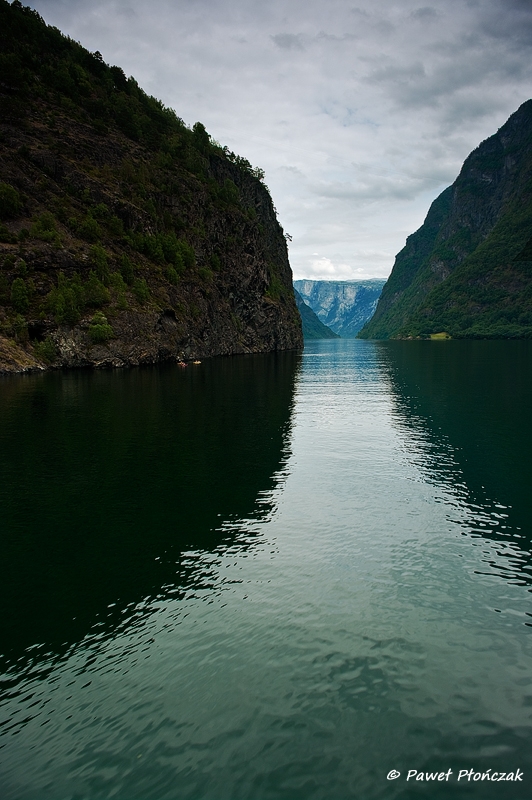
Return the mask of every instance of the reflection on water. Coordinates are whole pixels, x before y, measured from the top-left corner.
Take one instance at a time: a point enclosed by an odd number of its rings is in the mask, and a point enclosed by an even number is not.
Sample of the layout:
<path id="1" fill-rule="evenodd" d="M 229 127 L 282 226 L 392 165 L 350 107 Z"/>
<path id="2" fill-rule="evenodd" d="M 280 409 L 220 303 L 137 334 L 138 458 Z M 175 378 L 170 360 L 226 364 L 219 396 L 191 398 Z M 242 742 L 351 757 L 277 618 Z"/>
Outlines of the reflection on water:
<path id="1" fill-rule="evenodd" d="M 14 610 L 13 619 L 4 619 L 5 687 L 0 697 L 0 794 L 10 800 L 102 799 L 135 800 L 301 800 L 528 799 L 532 794 L 532 663 L 530 569 L 530 372 L 532 349 L 527 343 L 396 342 L 380 343 L 337 340 L 311 343 L 302 355 L 220 359 L 194 370 L 162 369 L 18 379 L 2 383 L 1 486 L 4 599 Z M 525 783 L 456 783 L 459 769 L 525 771 Z M 407 783 L 408 770 L 454 772 L 451 784 Z M 402 773 L 394 782 L 385 778 L 392 768 Z"/>
<path id="2" fill-rule="evenodd" d="M 423 438 L 423 474 L 426 479 L 448 487 L 454 498 L 447 498 L 449 518 L 462 526 L 463 532 L 485 540 L 486 574 L 495 574 L 517 585 L 530 585 L 532 581 L 531 547 L 532 543 L 532 463 L 530 457 L 532 450 L 532 347 L 529 341 L 446 341 L 436 342 L 391 342 L 378 346 L 378 359 L 394 394 L 396 424 L 401 427 L 408 442 Z"/>
<path id="3" fill-rule="evenodd" d="M 93 623 L 111 631 L 130 617 L 127 609 L 162 593 L 168 584 L 177 596 L 191 587 L 198 590 L 212 588 L 212 554 L 231 546 L 237 538 L 240 550 L 254 545 L 252 536 L 239 534 L 232 522 L 241 518 L 262 518 L 272 510 L 267 501 L 287 455 L 291 403 L 298 356 L 289 352 L 271 357 L 219 359 L 186 370 L 164 367 L 119 373 L 108 372 L 37 375 L 4 380 L 0 385 L 0 508 L 2 517 L 0 603 L 11 612 L 1 616 L 0 639 L 3 659 L 9 664 L 21 657 L 29 645 L 33 659 L 41 652 L 62 651 L 67 644 L 82 638 Z"/>

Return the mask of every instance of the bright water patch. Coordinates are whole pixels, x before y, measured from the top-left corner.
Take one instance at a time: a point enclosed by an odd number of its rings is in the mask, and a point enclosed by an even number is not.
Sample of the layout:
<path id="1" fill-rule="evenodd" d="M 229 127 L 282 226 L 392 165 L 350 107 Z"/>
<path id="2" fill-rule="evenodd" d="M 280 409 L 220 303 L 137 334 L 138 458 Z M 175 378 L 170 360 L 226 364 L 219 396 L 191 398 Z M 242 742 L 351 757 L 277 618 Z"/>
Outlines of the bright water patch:
<path id="1" fill-rule="evenodd" d="M 3 678 L 0 772 L 3 797 L 24 800 L 67 798 L 188 798 L 195 800 L 346 798 L 528 798 L 531 794 L 532 629 L 530 529 L 531 348 L 528 342 L 364 342 L 335 340 L 308 345 L 301 359 L 293 354 L 213 360 L 197 368 L 21 377 L 1 383 L 0 447 L 3 581 Z M 524 772 L 523 783 L 456 783 L 459 769 Z M 448 783 L 405 782 L 408 769 L 429 772 L 454 771 Z M 402 773 L 394 782 L 385 778 L 392 768 Z"/>

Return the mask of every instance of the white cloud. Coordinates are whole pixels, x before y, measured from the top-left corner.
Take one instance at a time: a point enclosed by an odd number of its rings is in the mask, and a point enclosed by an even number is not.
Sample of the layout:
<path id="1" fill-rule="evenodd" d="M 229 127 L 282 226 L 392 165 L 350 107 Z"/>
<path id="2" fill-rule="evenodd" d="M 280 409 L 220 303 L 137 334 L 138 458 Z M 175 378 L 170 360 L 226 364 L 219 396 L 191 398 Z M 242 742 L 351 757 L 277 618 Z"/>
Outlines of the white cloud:
<path id="1" fill-rule="evenodd" d="M 174 109 L 189 125 L 200 119 L 216 139 L 263 168 L 283 226 L 293 237 L 289 253 L 296 277 L 322 277 L 387 276 L 406 237 L 421 224 L 434 197 L 455 178 L 467 153 L 499 127 L 529 95 L 532 75 L 532 8 L 528 0 L 435 0 L 424 6 L 415 0 L 393 4 L 385 0 L 360 0 L 355 8 L 346 0 L 235 0 L 152 0 L 151 4 L 135 0 L 34 0 L 33 4 L 45 19 L 137 78 L 142 86 Z"/>

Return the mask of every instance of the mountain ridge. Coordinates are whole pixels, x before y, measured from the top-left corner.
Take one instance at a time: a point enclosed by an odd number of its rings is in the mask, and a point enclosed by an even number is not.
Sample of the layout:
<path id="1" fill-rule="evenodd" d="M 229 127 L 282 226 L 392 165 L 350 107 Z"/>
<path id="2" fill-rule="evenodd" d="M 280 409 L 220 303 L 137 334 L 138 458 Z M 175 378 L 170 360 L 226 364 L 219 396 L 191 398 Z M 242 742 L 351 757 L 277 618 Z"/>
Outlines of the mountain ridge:
<path id="1" fill-rule="evenodd" d="M 311 308 L 321 321 L 338 335 L 344 338 L 351 338 L 355 337 L 366 321 L 373 314 L 385 280 L 379 279 L 366 279 L 339 281 L 301 279 L 294 281 L 294 286 L 304 300 Z"/>
<path id="2" fill-rule="evenodd" d="M 398 254 L 391 274 L 385 286 L 373 317 L 360 332 L 360 338 L 397 338 L 426 337 L 443 331 L 455 338 L 532 338 L 532 99 L 520 107 L 495 134 L 484 141 L 467 157 L 455 182 L 441 193 L 432 204 L 423 225 L 407 239 L 405 247 Z"/>

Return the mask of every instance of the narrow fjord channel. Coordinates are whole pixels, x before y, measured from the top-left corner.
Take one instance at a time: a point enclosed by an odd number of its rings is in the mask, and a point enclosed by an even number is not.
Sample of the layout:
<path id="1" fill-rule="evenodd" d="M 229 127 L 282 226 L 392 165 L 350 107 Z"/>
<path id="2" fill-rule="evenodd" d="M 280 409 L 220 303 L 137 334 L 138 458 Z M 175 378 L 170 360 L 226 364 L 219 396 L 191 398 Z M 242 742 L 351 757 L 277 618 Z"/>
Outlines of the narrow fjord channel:
<path id="1" fill-rule="evenodd" d="M 382 800 L 457 798 L 524 800 L 532 795 L 532 465 L 532 342 L 385 342 L 334 340 L 309 344 L 303 352 L 215 359 L 197 366 L 8 377 L 0 382 L 0 531 L 1 595 L 0 796 L 6 800 Z M 460 770 L 524 775 L 523 780 L 489 782 L 458 777 Z M 448 779 L 427 782 L 427 773 L 450 772 Z"/>

